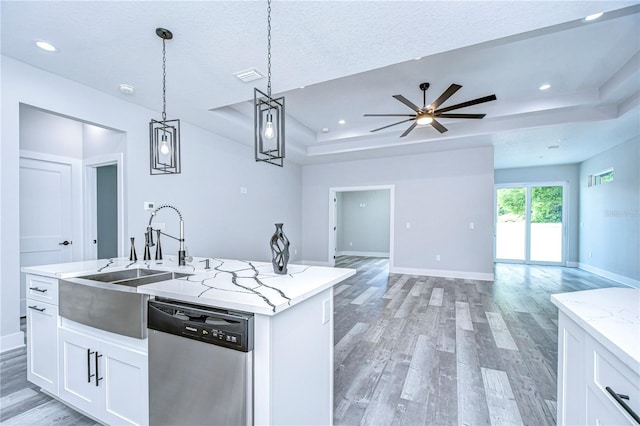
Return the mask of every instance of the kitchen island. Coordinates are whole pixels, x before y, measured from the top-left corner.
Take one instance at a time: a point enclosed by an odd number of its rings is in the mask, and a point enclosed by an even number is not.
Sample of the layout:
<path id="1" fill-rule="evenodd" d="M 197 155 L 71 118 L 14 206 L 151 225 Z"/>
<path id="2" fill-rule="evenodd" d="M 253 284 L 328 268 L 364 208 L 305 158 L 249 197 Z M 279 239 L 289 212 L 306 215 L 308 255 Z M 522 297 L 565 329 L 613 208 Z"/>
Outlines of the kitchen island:
<path id="1" fill-rule="evenodd" d="M 602 288 L 598 289 L 551 295 L 551 301 L 559 308 L 558 337 L 558 364 L 557 421 L 558 425 L 589 424 L 602 424 L 631 425 L 640 423 L 640 326 L 640 290 L 632 288 Z"/>
<path id="2" fill-rule="evenodd" d="M 160 264 L 153 261 L 131 262 L 124 258 L 22 268 L 27 275 L 27 293 L 29 309 L 28 325 L 30 333 L 28 348 L 29 380 L 39 385 L 49 393 L 102 422 L 113 423 L 146 424 L 149 418 L 148 403 L 148 339 L 137 339 L 86 326 L 57 315 L 57 283 L 60 279 L 81 282 L 77 277 L 114 271 L 139 268 L 177 272 L 188 276 L 137 286 L 135 292 L 153 297 L 159 297 L 228 310 L 252 313 L 254 318 L 253 373 L 253 423 L 258 424 L 332 424 L 333 412 L 333 285 L 355 274 L 355 270 L 290 264 L 286 275 L 274 275 L 271 263 L 209 258 L 195 258 L 185 266 L 178 266 L 176 258 L 168 257 Z M 95 353 L 95 372 L 106 373 L 117 369 L 104 369 L 109 353 L 65 341 L 65 336 L 79 337 L 75 335 L 88 335 L 93 339 L 129 351 L 136 362 L 122 372 L 121 380 L 132 380 L 135 387 L 124 384 L 112 385 L 113 394 L 109 395 L 109 380 L 89 382 L 96 389 L 104 385 L 106 394 L 95 411 L 95 397 L 76 398 L 80 392 L 72 387 L 80 386 L 66 374 L 72 347 L 83 347 L 77 353 Z M 49 311 L 48 331 L 31 330 L 30 324 L 39 326 L 42 321 L 32 316 L 42 314 Z M 48 346 L 47 357 L 53 352 L 58 355 L 55 363 L 41 355 Z M 83 386 L 93 371 L 88 360 Z M 203 380 L 216 378 L 213 372 L 202 371 Z M 128 365 L 122 357 L 114 366 Z M 55 330 L 56 339 L 49 337 L 43 340 Z M 137 393 L 128 395 L 122 389 Z"/>

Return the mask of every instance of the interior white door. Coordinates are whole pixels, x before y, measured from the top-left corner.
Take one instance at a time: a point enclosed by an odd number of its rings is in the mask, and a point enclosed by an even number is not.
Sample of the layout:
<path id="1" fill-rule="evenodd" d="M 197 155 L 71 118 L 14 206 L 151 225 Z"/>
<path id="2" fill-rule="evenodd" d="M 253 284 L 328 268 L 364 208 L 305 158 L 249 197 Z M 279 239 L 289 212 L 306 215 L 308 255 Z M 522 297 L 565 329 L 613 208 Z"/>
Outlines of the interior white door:
<path id="1" fill-rule="evenodd" d="M 26 158 L 20 158 L 20 267 L 44 264 L 72 262 L 72 180 L 71 165 L 59 163 Z M 21 273 L 21 316 L 26 315 L 25 300 L 25 274 Z"/>

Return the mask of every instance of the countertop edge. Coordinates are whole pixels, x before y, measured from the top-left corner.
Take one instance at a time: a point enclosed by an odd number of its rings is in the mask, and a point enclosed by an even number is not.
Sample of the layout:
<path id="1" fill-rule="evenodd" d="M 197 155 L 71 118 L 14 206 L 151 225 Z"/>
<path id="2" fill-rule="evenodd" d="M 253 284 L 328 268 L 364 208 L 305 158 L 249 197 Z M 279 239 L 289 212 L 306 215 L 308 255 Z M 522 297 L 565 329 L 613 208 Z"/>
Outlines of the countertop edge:
<path id="1" fill-rule="evenodd" d="M 625 364 L 635 371 L 640 371 L 640 354 L 635 356 L 622 348 L 618 343 L 606 335 L 587 320 L 577 313 L 562 300 L 558 296 L 570 294 L 572 293 L 560 293 L 551 295 L 551 302 L 563 313 L 580 326 L 599 343 L 621 360 Z"/>

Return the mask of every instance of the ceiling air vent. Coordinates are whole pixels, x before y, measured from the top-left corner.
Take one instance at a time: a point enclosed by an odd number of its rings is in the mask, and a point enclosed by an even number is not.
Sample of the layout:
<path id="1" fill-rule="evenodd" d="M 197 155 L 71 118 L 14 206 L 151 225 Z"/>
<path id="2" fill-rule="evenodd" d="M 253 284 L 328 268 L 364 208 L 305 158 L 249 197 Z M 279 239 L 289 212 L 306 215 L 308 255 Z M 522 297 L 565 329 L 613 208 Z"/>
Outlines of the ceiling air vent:
<path id="1" fill-rule="evenodd" d="M 262 73 L 255 68 L 250 68 L 245 70 L 234 73 L 233 75 L 243 82 L 247 83 L 266 77 Z"/>

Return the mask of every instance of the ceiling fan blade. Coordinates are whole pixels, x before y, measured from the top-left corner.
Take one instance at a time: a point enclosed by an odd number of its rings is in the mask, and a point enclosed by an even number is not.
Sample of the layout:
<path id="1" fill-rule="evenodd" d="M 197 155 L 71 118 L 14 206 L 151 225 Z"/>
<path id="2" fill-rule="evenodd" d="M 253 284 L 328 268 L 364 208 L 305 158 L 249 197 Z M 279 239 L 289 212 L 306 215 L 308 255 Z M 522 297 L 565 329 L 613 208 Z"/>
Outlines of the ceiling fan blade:
<path id="1" fill-rule="evenodd" d="M 416 112 L 420 112 L 420 108 L 404 97 L 405 96 L 399 95 L 393 95 L 393 97 L 407 106 Z"/>
<path id="2" fill-rule="evenodd" d="M 414 122 L 409 128 L 402 133 L 400 137 L 404 137 L 408 135 L 417 125 L 417 122 Z"/>
<path id="3" fill-rule="evenodd" d="M 476 99 L 458 104 L 440 109 L 434 112 L 436 113 L 441 113 L 470 106 L 490 101 L 493 101 L 497 99 L 495 95 L 491 95 Z"/>
<path id="4" fill-rule="evenodd" d="M 394 126 L 398 124 L 405 123 L 405 122 L 415 120 L 415 118 L 412 118 L 398 122 L 382 127 L 372 130 L 369 132 L 374 132 L 390 127 Z"/>
<path id="5" fill-rule="evenodd" d="M 452 84 L 439 96 L 435 101 L 430 104 L 430 109 L 434 110 L 436 109 L 443 103 L 447 100 L 462 87 L 461 85 L 453 84 Z"/>
<path id="6" fill-rule="evenodd" d="M 440 123 L 437 120 L 433 119 L 431 123 L 431 124 L 435 129 L 441 133 L 448 131 L 449 130 Z"/>
<path id="7" fill-rule="evenodd" d="M 364 117 L 377 117 L 394 116 L 411 117 L 415 117 L 415 114 L 364 114 Z"/>
<path id="8" fill-rule="evenodd" d="M 455 118 L 476 119 L 480 119 L 484 118 L 487 114 L 461 114 L 451 113 L 453 114 L 445 113 L 439 114 L 434 112 L 434 116 L 442 118 Z"/>

